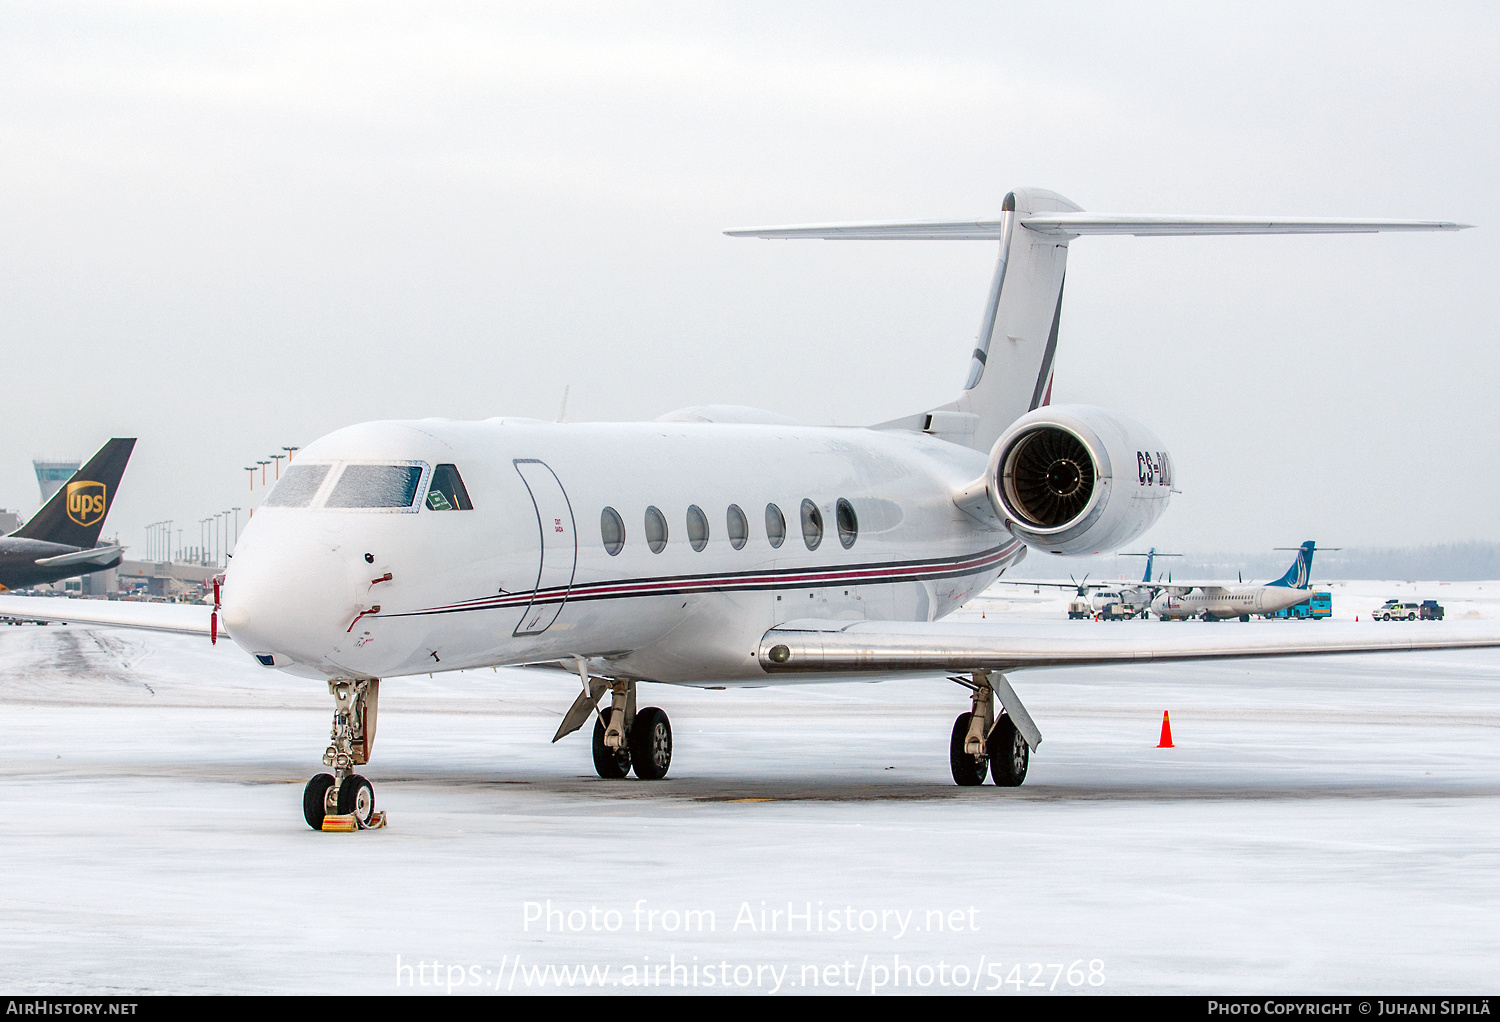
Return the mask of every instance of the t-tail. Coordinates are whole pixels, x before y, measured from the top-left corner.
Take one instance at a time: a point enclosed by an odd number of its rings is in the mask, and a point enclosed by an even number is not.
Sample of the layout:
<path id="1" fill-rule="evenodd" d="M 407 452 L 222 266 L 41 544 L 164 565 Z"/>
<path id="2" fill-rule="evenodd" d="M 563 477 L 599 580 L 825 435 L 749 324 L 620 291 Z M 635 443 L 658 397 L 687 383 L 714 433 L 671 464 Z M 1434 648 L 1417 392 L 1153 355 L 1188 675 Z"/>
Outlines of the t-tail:
<path id="1" fill-rule="evenodd" d="M 732 236 L 782 239 L 999 241 L 999 252 L 963 387 L 955 401 L 878 425 L 873 428 L 915 430 L 977 450 L 988 451 L 1018 418 L 1052 401 L 1054 363 L 1059 342 L 1068 243 L 1085 235 L 1186 236 L 1204 235 L 1366 233 L 1385 231 L 1453 231 L 1469 225 L 1440 221 L 1168 215 L 1113 215 L 1088 212 L 1059 194 L 1039 188 L 1017 188 L 1005 195 L 999 216 L 963 220 L 844 223 L 750 228 L 724 232 Z"/>
<path id="2" fill-rule="evenodd" d="M 1156 548 L 1152 547 L 1145 553 L 1124 553 L 1119 556 L 1136 557 L 1146 557 L 1146 563 L 1142 581 L 1142 585 L 1151 583 L 1153 578 L 1154 561 L 1156 557 L 1178 557 L 1183 555 L 1175 553 L 1158 553 Z"/>
<path id="3" fill-rule="evenodd" d="M 61 487 L 45 505 L 13 536 L 84 548 L 96 546 L 103 525 L 136 442 L 134 438 L 116 438 L 109 441 Z"/>
<path id="4" fill-rule="evenodd" d="M 1297 548 L 1297 555 L 1293 564 L 1281 578 L 1267 584 L 1273 586 L 1305 589 L 1309 587 L 1310 571 L 1316 545 L 1315 541 L 1306 541 Z"/>

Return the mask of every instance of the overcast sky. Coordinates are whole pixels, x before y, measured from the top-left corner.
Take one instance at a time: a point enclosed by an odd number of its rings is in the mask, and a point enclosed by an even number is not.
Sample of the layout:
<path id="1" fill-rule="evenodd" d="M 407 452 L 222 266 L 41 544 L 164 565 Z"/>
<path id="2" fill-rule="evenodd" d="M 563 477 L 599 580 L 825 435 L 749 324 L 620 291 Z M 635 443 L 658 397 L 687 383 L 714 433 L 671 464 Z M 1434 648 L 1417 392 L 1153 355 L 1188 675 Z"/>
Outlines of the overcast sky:
<path id="1" fill-rule="evenodd" d="M 724 238 L 722 229 L 763 223 L 995 215 L 1009 187 L 1039 184 L 1096 211 L 1439 218 L 1478 224 L 1462 234 L 1202 239 L 1083 238 L 1072 243 L 1054 399 L 1106 405 L 1147 423 L 1172 450 L 1182 493 L 1144 543 L 1191 550 L 1500 539 L 1500 481 L 1496 475 L 1500 234 L 1500 9 L 1492 5 L 1105 5 L 961 3 L 528 4 L 11 3 L 0 6 L 0 346 L 5 384 L 0 506 L 35 510 L 34 456 L 86 456 L 112 435 L 141 437 L 107 530 L 140 547 L 145 523 L 173 517 L 194 541 L 199 517 L 249 500 L 244 465 L 354 421 L 397 417 L 553 416 L 568 385 L 570 420 L 646 419 L 690 403 L 762 405 L 812 423 L 864 424 L 926 409 L 955 397 L 965 374 L 995 254 L 993 243 L 773 242 Z"/>

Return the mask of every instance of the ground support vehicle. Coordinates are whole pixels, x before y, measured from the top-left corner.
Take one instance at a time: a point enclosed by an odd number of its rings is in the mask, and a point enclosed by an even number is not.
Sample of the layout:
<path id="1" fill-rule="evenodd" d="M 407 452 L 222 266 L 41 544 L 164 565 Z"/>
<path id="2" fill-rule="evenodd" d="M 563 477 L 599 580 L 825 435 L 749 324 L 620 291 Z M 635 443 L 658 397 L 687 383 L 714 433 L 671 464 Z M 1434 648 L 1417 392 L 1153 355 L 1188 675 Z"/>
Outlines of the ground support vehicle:
<path id="1" fill-rule="evenodd" d="M 1409 602 L 1405 603 L 1393 599 L 1388 601 L 1375 611 L 1373 615 L 1374 619 L 1378 621 L 1405 620 L 1418 620 L 1420 608 L 1418 604 Z"/>
<path id="2" fill-rule="evenodd" d="M 1311 593 L 1308 599 L 1290 607 L 1261 616 L 1272 619 L 1322 619 L 1331 617 L 1331 592 L 1323 591 Z"/>

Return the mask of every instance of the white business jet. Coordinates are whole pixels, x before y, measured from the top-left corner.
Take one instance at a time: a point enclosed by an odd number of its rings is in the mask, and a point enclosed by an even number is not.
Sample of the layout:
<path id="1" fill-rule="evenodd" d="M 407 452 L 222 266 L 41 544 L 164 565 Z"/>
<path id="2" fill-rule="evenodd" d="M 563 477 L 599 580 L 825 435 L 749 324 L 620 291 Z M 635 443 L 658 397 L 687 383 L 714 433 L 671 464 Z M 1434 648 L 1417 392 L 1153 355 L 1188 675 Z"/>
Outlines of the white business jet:
<path id="1" fill-rule="evenodd" d="M 1252 614 L 1268 614 L 1288 608 L 1309 599 L 1310 571 L 1317 543 L 1308 540 L 1299 547 L 1293 564 L 1281 578 L 1268 583 L 1234 584 L 1168 583 L 1152 601 L 1151 610 L 1164 620 L 1181 620 L 1196 617 L 1206 621 L 1225 620 L 1236 617 L 1246 622 Z"/>
<path id="2" fill-rule="evenodd" d="M 867 428 L 809 427 L 768 411 L 722 406 L 693 407 L 645 423 L 565 424 L 520 419 L 380 421 L 347 427 L 307 445 L 246 529 L 224 578 L 221 609 L 0 598 L 0 614 L 212 634 L 220 627 L 263 665 L 327 683 L 336 703 L 330 744 L 304 795 L 305 818 L 316 829 L 332 811 L 371 820 L 375 796 L 359 769 L 373 750 L 380 679 L 485 666 L 551 664 L 576 672 L 580 692 L 555 737 L 574 731 L 595 714 L 593 757 L 600 777 L 662 778 L 672 762 L 672 731 L 662 709 L 636 705 L 639 682 L 715 687 L 951 673 L 969 690 L 969 709 L 955 720 L 950 746 L 952 775 L 959 784 L 1020 785 L 1041 735 L 1006 674 L 1035 667 L 1500 644 L 1500 636 L 1346 637 L 1285 631 L 1235 638 L 1185 628 L 1173 634 L 1056 636 L 995 624 L 942 622 L 1032 549 L 1059 556 L 1113 550 L 1141 535 L 1167 509 L 1174 468 L 1164 445 L 1145 427 L 1099 407 L 1049 404 L 1069 242 L 1089 234 L 1190 235 L 1456 230 L 1464 225 L 1439 222 L 1096 215 L 1047 190 L 1018 189 L 1007 195 L 998 219 L 768 228 L 728 232 L 737 237 L 998 241 L 999 258 L 964 388 L 953 402 Z"/>

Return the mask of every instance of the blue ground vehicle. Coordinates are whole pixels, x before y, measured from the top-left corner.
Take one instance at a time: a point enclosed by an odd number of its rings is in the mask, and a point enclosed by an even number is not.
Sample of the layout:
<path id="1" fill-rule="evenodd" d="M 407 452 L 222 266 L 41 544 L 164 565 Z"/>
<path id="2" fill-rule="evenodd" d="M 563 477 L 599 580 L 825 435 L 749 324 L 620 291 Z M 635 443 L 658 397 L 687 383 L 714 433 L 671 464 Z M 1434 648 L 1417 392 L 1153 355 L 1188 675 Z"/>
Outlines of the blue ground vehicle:
<path id="1" fill-rule="evenodd" d="M 1331 617 L 1331 591 L 1312 592 L 1308 599 L 1292 606 L 1263 616 L 1269 618 L 1321 619 Z"/>

